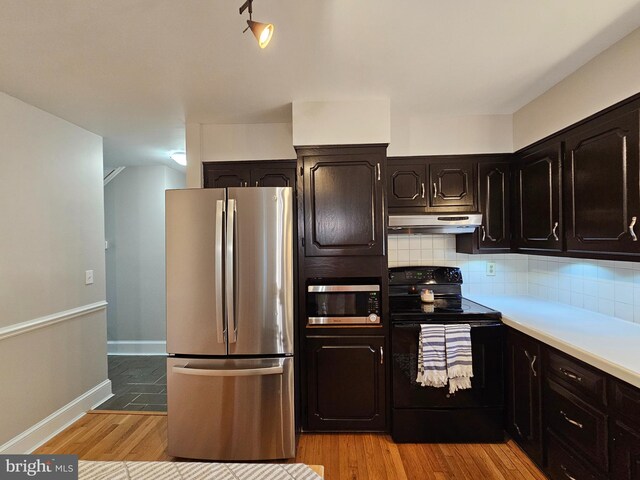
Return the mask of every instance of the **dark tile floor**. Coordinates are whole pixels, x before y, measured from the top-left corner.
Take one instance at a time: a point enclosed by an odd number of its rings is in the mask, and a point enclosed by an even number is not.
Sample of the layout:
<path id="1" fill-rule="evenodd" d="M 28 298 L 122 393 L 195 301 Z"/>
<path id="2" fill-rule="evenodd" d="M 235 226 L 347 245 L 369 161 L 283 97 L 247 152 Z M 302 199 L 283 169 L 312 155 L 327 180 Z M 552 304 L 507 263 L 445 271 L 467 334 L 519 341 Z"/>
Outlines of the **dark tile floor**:
<path id="1" fill-rule="evenodd" d="M 108 356 L 108 377 L 112 382 L 112 389 L 114 396 L 95 408 L 99 410 L 136 410 L 167 411 L 166 378 L 166 356 Z"/>

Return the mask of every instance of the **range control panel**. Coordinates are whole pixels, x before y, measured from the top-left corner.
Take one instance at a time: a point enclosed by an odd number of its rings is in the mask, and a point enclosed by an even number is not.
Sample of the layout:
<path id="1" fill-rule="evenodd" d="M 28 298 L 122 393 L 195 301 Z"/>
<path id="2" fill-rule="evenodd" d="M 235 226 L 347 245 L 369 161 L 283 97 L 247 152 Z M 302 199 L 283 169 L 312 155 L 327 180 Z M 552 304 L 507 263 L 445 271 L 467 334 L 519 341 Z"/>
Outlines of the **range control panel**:
<path id="1" fill-rule="evenodd" d="M 462 275 L 460 269 L 456 267 L 395 267 L 389 269 L 389 279 L 391 285 L 422 284 L 463 284 Z"/>

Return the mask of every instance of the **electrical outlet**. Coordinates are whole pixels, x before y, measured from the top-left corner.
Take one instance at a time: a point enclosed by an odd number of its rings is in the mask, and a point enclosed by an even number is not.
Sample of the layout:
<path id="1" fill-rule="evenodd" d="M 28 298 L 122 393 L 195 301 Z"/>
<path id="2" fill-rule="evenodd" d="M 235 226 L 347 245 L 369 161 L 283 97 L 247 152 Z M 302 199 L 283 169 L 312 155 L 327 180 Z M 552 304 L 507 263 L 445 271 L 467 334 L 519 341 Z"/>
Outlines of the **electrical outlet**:
<path id="1" fill-rule="evenodd" d="M 493 262 L 487 262 L 486 265 L 486 275 L 489 276 L 495 276 L 496 274 L 496 264 Z"/>
<path id="2" fill-rule="evenodd" d="M 94 283 L 94 271 L 92 270 L 88 270 L 86 271 L 85 272 L 85 285 L 89 285 Z"/>

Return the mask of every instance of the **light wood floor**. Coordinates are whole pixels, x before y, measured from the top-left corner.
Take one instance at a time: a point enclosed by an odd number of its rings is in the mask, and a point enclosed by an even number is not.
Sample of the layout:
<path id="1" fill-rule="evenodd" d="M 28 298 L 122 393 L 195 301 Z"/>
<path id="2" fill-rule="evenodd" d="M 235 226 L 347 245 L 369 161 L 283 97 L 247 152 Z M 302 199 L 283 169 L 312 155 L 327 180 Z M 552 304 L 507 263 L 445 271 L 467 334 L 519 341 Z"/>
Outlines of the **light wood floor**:
<path id="1" fill-rule="evenodd" d="M 356 480 L 398 480 L 503 479 L 536 480 L 546 478 L 512 441 L 502 444 L 395 444 L 388 435 L 374 434 L 302 434 L 299 439 L 296 458 L 290 462 L 325 465 L 326 480 Z M 33 453 L 50 454 L 76 454 L 83 460 L 123 460 L 170 461 L 175 459 L 166 454 L 166 415 L 143 412 L 126 412 L 98 413 L 91 412 Z"/>

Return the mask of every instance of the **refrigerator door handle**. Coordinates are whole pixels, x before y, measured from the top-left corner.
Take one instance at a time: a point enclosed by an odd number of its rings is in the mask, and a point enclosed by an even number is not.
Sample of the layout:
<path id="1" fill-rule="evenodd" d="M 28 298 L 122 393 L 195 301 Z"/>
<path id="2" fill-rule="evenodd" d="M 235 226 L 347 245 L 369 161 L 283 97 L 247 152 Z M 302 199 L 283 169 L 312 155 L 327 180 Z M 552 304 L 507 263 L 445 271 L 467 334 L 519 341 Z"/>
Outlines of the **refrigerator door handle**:
<path id="1" fill-rule="evenodd" d="M 194 368 L 173 366 L 172 369 L 173 373 L 180 374 L 200 376 L 225 377 L 255 376 L 274 375 L 279 375 L 283 374 L 283 366 L 279 366 L 245 369 L 210 369 Z"/>
<path id="2" fill-rule="evenodd" d="M 236 210 L 236 199 L 228 199 L 226 239 L 226 276 L 225 280 L 227 320 L 228 330 L 228 338 L 229 344 L 237 342 L 237 326 L 235 312 L 235 308 L 236 266 L 235 251 L 236 224 L 235 220 Z"/>
<path id="3" fill-rule="evenodd" d="M 226 332 L 223 314 L 223 295 L 222 291 L 223 273 L 223 237 L 225 204 L 224 200 L 216 200 L 216 222 L 215 245 L 215 279 L 216 317 L 217 343 L 225 343 Z"/>

